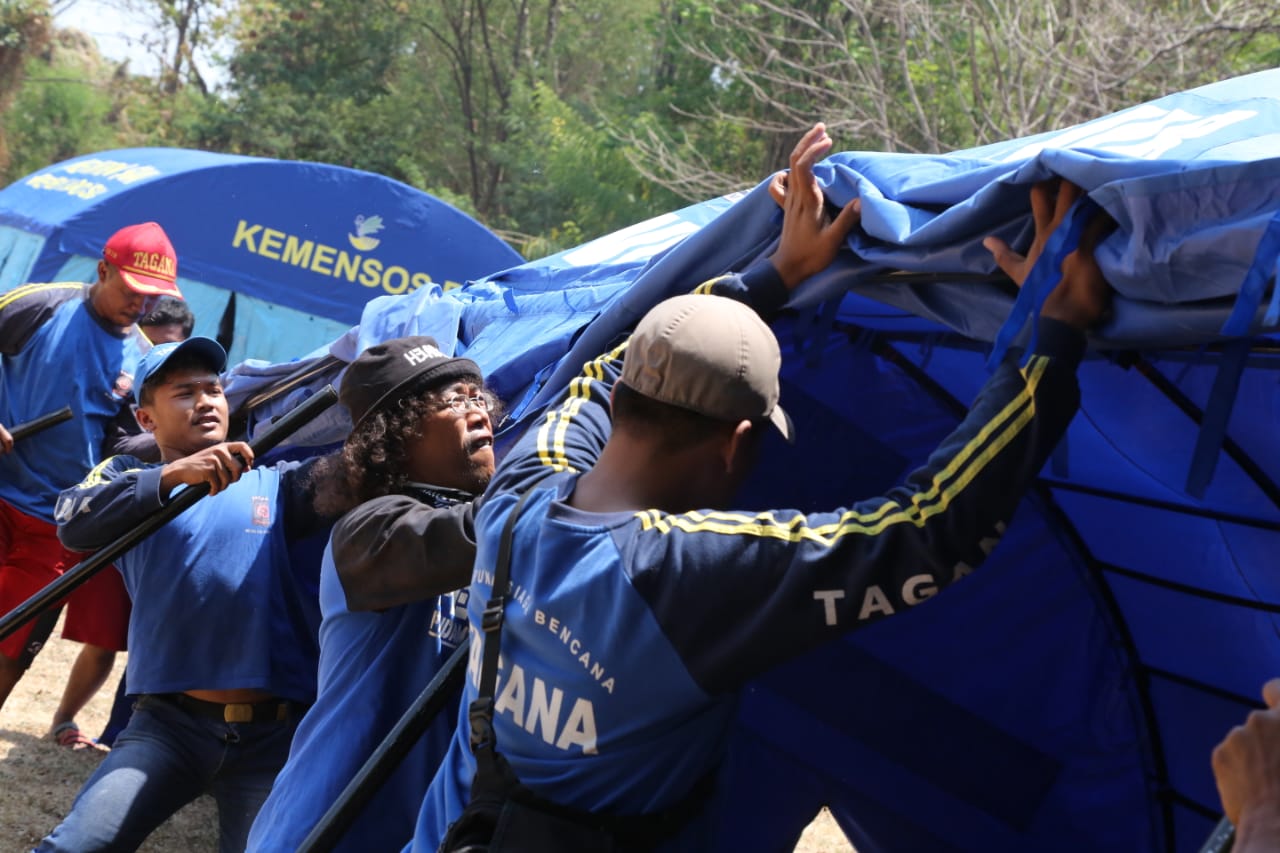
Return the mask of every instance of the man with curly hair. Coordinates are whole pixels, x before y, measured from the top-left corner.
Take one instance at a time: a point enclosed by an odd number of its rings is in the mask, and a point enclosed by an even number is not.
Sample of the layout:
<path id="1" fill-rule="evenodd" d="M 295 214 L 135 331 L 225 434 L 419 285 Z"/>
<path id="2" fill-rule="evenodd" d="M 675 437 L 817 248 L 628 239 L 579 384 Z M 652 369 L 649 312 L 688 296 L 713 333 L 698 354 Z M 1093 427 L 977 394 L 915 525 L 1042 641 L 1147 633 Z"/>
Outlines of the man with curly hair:
<path id="1" fill-rule="evenodd" d="M 340 395 L 355 424 L 336 461 L 339 490 L 328 496 L 337 509 L 358 502 L 331 539 L 322 564 L 320 593 L 323 614 L 318 699 L 300 725 L 288 759 L 250 833 L 249 851 L 294 851 L 466 634 L 466 591 L 475 549 L 471 523 L 472 499 L 483 491 L 494 470 L 492 425 L 497 399 L 485 389 L 479 367 L 468 359 L 447 357 L 430 337 L 405 337 L 370 347 L 354 361 L 343 378 Z M 347 833 L 338 850 L 398 850 L 412 836 L 414 820 L 428 783 L 450 740 L 457 705 L 441 714 Z"/>

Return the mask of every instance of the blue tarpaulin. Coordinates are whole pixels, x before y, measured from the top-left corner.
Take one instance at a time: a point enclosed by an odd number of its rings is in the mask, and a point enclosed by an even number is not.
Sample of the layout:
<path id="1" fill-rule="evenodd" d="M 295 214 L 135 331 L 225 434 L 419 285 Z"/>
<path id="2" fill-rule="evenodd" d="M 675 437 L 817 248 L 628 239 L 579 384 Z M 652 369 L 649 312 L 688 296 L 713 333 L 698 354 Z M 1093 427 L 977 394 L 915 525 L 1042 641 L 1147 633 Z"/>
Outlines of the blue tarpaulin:
<path id="1" fill-rule="evenodd" d="M 216 336 L 231 292 L 237 294 L 232 361 L 252 357 L 274 362 L 300 356 L 326 344 L 359 320 L 364 305 L 375 296 L 447 289 L 522 262 L 522 258 L 485 227 L 457 209 L 421 191 L 379 175 L 325 164 L 273 160 L 180 149 L 147 148 L 110 151 L 79 157 L 47 167 L 0 190 L 0 291 L 29 281 L 92 280 L 105 238 L 122 226 L 152 219 L 162 224 L 179 254 L 179 284 L 196 314 L 198 333 Z"/>
<path id="2" fill-rule="evenodd" d="M 750 507 L 827 508 L 880 492 L 911 471 L 958 421 L 987 374 L 992 354 L 1024 339 L 1066 244 L 1056 242 L 1021 293 L 999 275 L 980 240 L 993 233 L 1024 249 L 1031 237 L 1028 187 L 1049 176 L 1068 177 L 1119 224 L 1097 253 L 1118 297 L 1081 370 L 1083 408 L 987 563 L 943 594 L 773 671 L 750 686 L 741 707 L 718 807 L 724 849 L 788 850 L 822 804 L 829 806 L 860 852 L 901 851 L 1196 851 L 1220 816 L 1208 758 L 1213 745 L 1256 704 L 1261 683 L 1280 672 L 1280 433 L 1276 269 L 1280 229 L 1280 69 L 1163 98 L 1065 130 L 941 156 L 848 152 L 831 155 L 816 171 L 833 203 L 862 197 L 863 222 L 834 266 L 799 289 L 776 329 L 784 349 L 783 403 L 797 424 L 798 442 L 770 444 L 741 502 Z M 761 185 L 742 197 L 710 201 L 548 259 L 505 271 L 446 294 L 387 298 L 367 306 L 359 326 L 331 348 L 346 359 L 371 340 L 430 329 L 449 348 L 479 361 L 513 408 L 504 443 L 520 432 L 583 365 L 659 300 L 765 256 L 779 235 L 780 214 Z M 251 388 L 261 377 L 243 371 L 231 384 Z"/>

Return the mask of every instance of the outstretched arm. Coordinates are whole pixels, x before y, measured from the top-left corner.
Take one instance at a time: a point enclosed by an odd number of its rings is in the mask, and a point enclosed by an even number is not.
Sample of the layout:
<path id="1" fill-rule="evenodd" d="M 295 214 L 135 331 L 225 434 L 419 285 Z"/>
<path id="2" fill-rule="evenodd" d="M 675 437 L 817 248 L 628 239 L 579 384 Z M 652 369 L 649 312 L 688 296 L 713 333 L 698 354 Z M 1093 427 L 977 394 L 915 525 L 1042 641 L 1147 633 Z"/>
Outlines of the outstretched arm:
<path id="1" fill-rule="evenodd" d="M 869 622 L 911 608 L 975 569 L 999 540 L 1016 507 L 1075 414 L 1079 399 L 1075 370 L 1085 348 L 1083 328 L 1103 314 L 1110 291 L 1091 253 L 1106 224 L 1097 224 L 1063 264 L 1064 276 L 1041 317 L 1037 348 L 1024 369 L 1009 358 L 985 384 L 963 422 L 903 484 L 882 496 L 826 513 L 804 514 L 788 509 L 757 513 L 654 513 L 644 518 L 637 548 L 648 549 L 636 563 L 657 568 L 631 578 L 696 679 L 710 691 L 733 688 L 771 666 Z M 1051 232 L 1062 224 L 1078 189 L 1048 184 L 1035 190 L 1037 238 L 1025 257 L 1006 249 L 1002 260 L 1019 284 L 1041 254 Z"/>

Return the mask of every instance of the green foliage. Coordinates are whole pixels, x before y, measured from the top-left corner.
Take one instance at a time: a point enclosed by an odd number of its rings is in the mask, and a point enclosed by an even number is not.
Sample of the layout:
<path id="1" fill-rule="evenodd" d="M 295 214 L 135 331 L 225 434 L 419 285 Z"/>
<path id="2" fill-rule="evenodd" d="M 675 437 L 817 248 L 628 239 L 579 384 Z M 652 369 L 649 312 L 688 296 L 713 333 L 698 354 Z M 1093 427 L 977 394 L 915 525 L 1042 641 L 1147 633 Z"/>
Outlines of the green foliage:
<path id="1" fill-rule="evenodd" d="M 1006 0 L 636 0 L 240 0 L 127 0 L 174 30 L 176 43 L 204 51 L 221 34 L 231 39 L 225 88 L 210 95 L 179 50 L 161 80 L 132 77 L 109 67 L 70 63 L 54 49 L 44 61 L 48 0 L 0 0 L 0 177 L 11 179 L 68 156 L 123 145 L 167 145 L 338 164 L 385 174 L 441 197 L 506 235 L 530 257 L 554 252 L 693 201 L 756 183 L 784 164 L 797 133 L 816 119 L 826 120 L 839 149 L 942 151 L 1045 130 L 1214 79 L 1280 64 L 1280 12 L 1272 0 L 1241 0 L 1147 5 L 1105 0 L 1071 7 Z"/>
<path id="2" fill-rule="evenodd" d="M 384 92 L 389 74 L 398 54 L 411 35 L 402 20 L 406 5 L 378 0 L 324 0 L 246 0 L 240 4 L 238 49 L 231 65 L 235 89 L 241 93 L 285 84 L 297 95 L 343 99 L 362 104 Z"/>
<path id="3" fill-rule="evenodd" d="M 209 103 L 191 130 L 199 147 L 242 154 L 333 163 L 382 173 L 419 186 L 426 172 L 416 167 L 412 152 L 421 145 L 422 107 L 400 94 L 411 35 L 402 20 L 404 6 L 382 2 L 315 2 L 311 0 L 247 0 L 240 4 L 236 52 L 230 64 L 231 78 L 227 97 Z"/>
<path id="4" fill-rule="evenodd" d="M 0 51 L 22 51 L 31 47 L 35 44 L 49 16 L 49 5 L 47 0 L 5 0 L 0 5 Z"/>
<path id="5" fill-rule="evenodd" d="M 105 122 L 113 104 L 111 96 L 91 78 L 82 64 L 66 60 L 50 64 L 36 58 L 29 63 L 25 83 L 4 115 L 5 138 L 10 149 L 10 163 L 0 178 L 0 184 L 6 184 L 40 168 L 84 152 L 116 147 L 114 134 Z"/>
<path id="6" fill-rule="evenodd" d="M 510 135 L 500 150 L 510 187 L 504 194 L 504 207 L 521 216 L 499 225 L 543 236 L 551 252 L 623 227 L 675 206 L 679 200 L 642 179 L 628 162 L 622 147 L 602 121 L 593 122 L 560 99 L 548 84 L 539 83 L 532 86 L 517 86 L 512 99 Z"/>
<path id="7" fill-rule="evenodd" d="M 44 0 L 0 0 L 0 114 L 4 113 L 20 86 L 26 60 L 42 49 L 47 39 L 50 22 L 48 3 Z M 0 123 L 0 172 L 7 168 L 9 159 L 7 141 L 3 123 Z"/>

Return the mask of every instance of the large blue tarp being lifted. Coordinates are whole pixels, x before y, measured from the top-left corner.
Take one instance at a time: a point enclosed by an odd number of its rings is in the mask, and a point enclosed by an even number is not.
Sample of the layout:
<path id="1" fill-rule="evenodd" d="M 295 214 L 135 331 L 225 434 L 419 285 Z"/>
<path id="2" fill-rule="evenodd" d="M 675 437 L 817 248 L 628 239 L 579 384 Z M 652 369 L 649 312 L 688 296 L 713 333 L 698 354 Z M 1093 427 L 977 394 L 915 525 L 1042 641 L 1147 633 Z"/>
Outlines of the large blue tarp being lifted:
<path id="1" fill-rule="evenodd" d="M 216 337 L 231 293 L 236 293 L 231 357 L 284 361 L 324 345 L 359 321 L 363 305 L 375 296 L 449 288 L 522 262 L 522 258 L 489 230 L 455 208 L 427 194 L 382 176 L 332 165 L 236 156 L 181 149 L 146 148 L 110 151 L 74 158 L 43 169 L 0 190 L 0 291 L 31 281 L 92 280 L 103 243 L 118 227 L 154 219 L 166 229 L 179 255 L 179 284 L 197 316 L 197 332 Z"/>
<path id="2" fill-rule="evenodd" d="M 950 590 L 762 677 L 745 694 L 719 804 L 724 849 L 784 851 L 825 803 L 861 852 L 1196 851 L 1220 815 L 1209 763 L 1211 747 L 1256 704 L 1261 683 L 1280 672 L 1280 361 L 1276 269 L 1280 237 L 1280 69 L 1181 93 L 1054 133 L 939 157 L 850 152 L 833 155 L 816 170 L 834 204 L 862 197 L 863 223 L 836 264 L 797 291 L 776 330 L 784 348 L 783 402 L 799 427 L 796 445 L 772 444 L 741 502 L 752 507 L 827 508 L 879 492 L 906 475 L 957 422 L 987 374 L 990 356 L 1022 338 L 1072 235 L 1056 238 L 1022 294 L 997 274 L 980 240 L 992 232 L 1025 249 L 1031 234 L 1028 187 L 1049 176 L 1068 177 L 1088 192 L 1071 219 L 1074 233 L 1096 204 L 1119 223 L 1097 254 L 1119 295 L 1081 370 L 1083 409 L 985 565 Z M 594 356 L 659 300 L 763 257 L 777 239 L 781 217 L 761 185 L 740 199 L 715 200 L 549 259 L 505 271 L 448 294 L 386 299 L 367 307 L 360 327 L 332 347 L 344 359 L 372 339 L 426 330 L 483 365 L 513 407 L 508 441 Z M 865 610 L 888 606 L 870 595 Z"/>

